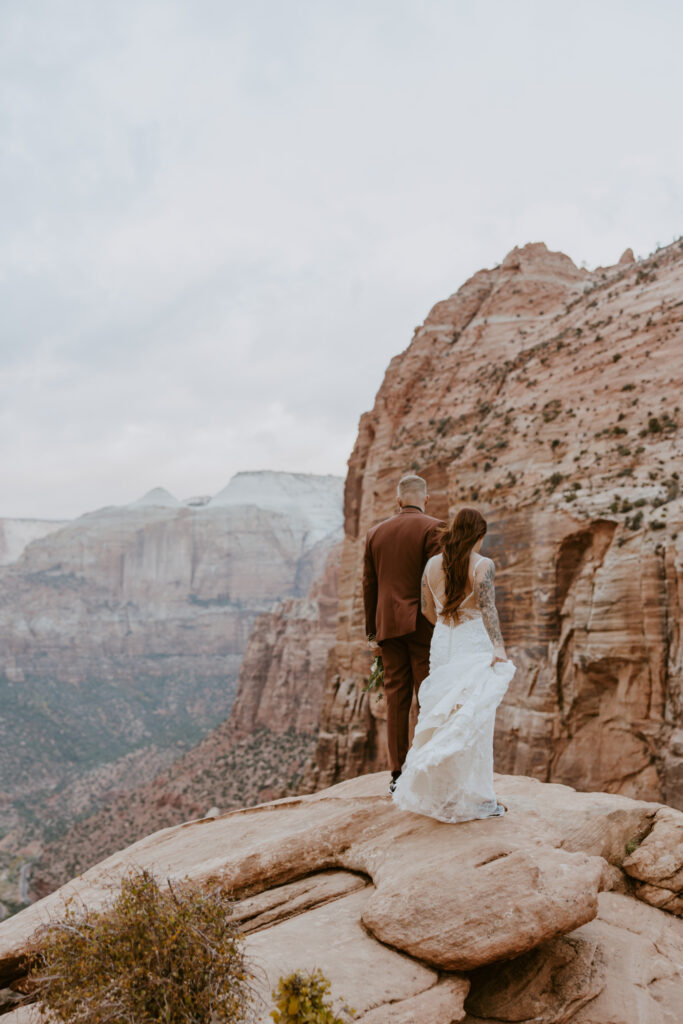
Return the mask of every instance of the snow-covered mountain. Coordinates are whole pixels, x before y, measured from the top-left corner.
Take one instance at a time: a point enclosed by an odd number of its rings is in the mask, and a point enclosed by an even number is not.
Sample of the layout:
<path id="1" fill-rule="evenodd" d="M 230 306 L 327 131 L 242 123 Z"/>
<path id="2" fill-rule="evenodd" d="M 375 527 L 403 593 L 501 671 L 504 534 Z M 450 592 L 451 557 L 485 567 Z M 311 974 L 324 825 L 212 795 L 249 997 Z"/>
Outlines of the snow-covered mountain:
<path id="1" fill-rule="evenodd" d="M 295 510 L 309 520 L 311 527 L 310 542 L 314 542 L 341 529 L 343 522 L 343 478 L 330 475 L 321 475 L 267 471 L 236 473 L 224 489 L 212 498 L 206 507 L 250 505 L 286 514 Z"/>
<path id="2" fill-rule="evenodd" d="M 193 496 L 181 501 L 162 486 L 155 487 L 123 508 L 134 510 L 142 507 L 179 508 L 183 506 L 212 512 L 218 508 L 250 506 L 295 517 L 307 525 L 306 541 L 309 546 L 340 530 L 343 524 L 343 478 L 332 475 L 321 475 L 264 470 L 239 472 L 231 478 L 228 484 L 214 496 Z"/>

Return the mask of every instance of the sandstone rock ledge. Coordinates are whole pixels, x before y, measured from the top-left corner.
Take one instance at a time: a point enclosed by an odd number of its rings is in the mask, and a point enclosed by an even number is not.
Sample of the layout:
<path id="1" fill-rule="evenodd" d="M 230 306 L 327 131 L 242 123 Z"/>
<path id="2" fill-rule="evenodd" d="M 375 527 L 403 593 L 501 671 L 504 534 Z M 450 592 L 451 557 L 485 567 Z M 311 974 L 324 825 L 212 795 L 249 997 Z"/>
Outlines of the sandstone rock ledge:
<path id="1" fill-rule="evenodd" d="M 268 1020 L 269 992 L 281 973 L 318 966 L 332 979 L 333 994 L 349 1001 L 364 1024 L 443 1024 L 534 1020 L 538 1024 L 674 1024 L 683 1020 L 683 901 L 683 813 L 616 795 L 584 793 L 522 777 L 497 776 L 497 793 L 508 809 L 506 817 L 451 826 L 395 809 L 387 794 L 388 772 L 354 779 L 314 795 L 278 801 L 161 830 L 107 859 L 0 926 L 0 989 L 22 977 L 22 952 L 38 924 L 59 913 L 64 900 L 75 892 L 90 907 L 106 902 L 109 887 L 130 865 L 150 867 L 161 878 L 222 879 L 230 884 L 238 901 L 236 909 L 265 999 L 262 1020 Z M 32 1014 L 24 1008 L 6 1014 L 8 1024 L 31 1020 Z"/>

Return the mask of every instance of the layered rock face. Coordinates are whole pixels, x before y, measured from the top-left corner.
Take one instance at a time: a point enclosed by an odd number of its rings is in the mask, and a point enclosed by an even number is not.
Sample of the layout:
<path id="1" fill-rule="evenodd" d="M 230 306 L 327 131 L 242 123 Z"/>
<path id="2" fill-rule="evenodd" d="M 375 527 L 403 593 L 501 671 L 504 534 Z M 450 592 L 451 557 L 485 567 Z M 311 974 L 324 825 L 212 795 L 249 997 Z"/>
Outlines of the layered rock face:
<path id="1" fill-rule="evenodd" d="M 230 718 L 230 728 L 237 739 L 245 738 L 261 727 L 276 733 L 292 730 L 299 733 L 317 734 L 323 698 L 327 657 L 336 635 L 338 600 L 338 576 L 341 548 L 340 543 L 329 554 L 322 574 L 314 581 L 306 599 L 290 599 L 280 604 L 272 613 L 259 618 L 251 635 L 240 673 L 240 683 Z"/>
<path id="2" fill-rule="evenodd" d="M 285 598 L 304 598 L 341 531 L 341 479 L 277 473 L 238 474 L 216 498 L 195 498 L 183 503 L 159 488 L 132 505 L 107 508 L 85 515 L 27 546 L 17 561 L 0 569 L 0 700 L 4 711 L 0 724 L 0 835 L 2 850 L 35 856 L 33 841 L 48 839 L 70 822 L 119 793 L 150 780 L 228 715 L 234 696 L 240 662 L 255 620 Z"/>
<path id="3" fill-rule="evenodd" d="M 9 518 L 0 518 L 0 566 L 9 564 L 16 561 L 30 543 L 66 526 L 68 521 Z"/>
<path id="4" fill-rule="evenodd" d="M 150 781 L 131 790 L 112 787 L 103 808 L 73 825 L 65 834 L 46 845 L 31 874 L 31 895 L 41 897 L 119 848 L 122 842 L 133 842 L 150 832 L 205 813 L 210 808 L 228 809 L 252 804 L 300 789 L 302 772 L 314 751 L 318 732 L 328 654 L 335 642 L 337 614 L 337 578 L 341 544 L 330 550 L 324 568 L 305 598 L 289 598 L 256 619 L 240 668 L 237 693 L 229 718 L 207 734 L 202 741 Z"/>
<path id="5" fill-rule="evenodd" d="M 154 834 L 105 861 L 0 926 L 0 987 L 9 1006 L 20 990 L 26 967 L 23 955 L 41 922 L 58 916 L 70 895 L 93 910 L 111 899 L 111 886 L 130 868 L 151 870 L 162 884 L 182 878 L 226 886 L 236 900 L 234 914 L 246 936 L 246 953 L 258 970 L 259 1020 L 267 1022 L 279 976 L 319 966 L 332 982 L 332 997 L 351 1003 L 361 1024 L 444 1024 L 532 1020 L 544 1024 L 678 1024 L 683 1003 L 683 924 L 680 898 L 683 881 L 683 813 L 616 795 L 583 793 L 521 777 L 495 777 L 497 795 L 508 809 L 504 817 L 453 825 L 397 810 L 387 794 L 388 772 L 356 779 L 319 793 L 189 822 Z M 8 1024 L 34 1019 L 25 1008 L 8 1014 Z"/>
<path id="6" fill-rule="evenodd" d="M 362 553 L 366 530 L 395 511 L 395 486 L 402 473 L 415 470 L 428 480 L 431 513 L 445 518 L 464 505 L 476 505 L 487 518 L 489 530 L 482 550 L 495 560 L 497 598 L 508 652 L 519 668 L 497 716 L 495 752 L 497 769 L 683 806 L 683 753 L 681 620 L 683 544 L 680 429 L 683 380 L 683 242 L 679 241 L 639 263 L 625 261 L 589 272 L 540 243 L 513 249 L 500 266 L 474 274 L 455 294 L 435 305 L 405 351 L 392 360 L 371 411 L 362 417 L 346 483 L 338 640 L 328 679 L 320 739 L 309 785 L 321 786 L 387 765 L 382 704 L 360 693 L 371 660 L 365 650 L 361 589 Z"/>

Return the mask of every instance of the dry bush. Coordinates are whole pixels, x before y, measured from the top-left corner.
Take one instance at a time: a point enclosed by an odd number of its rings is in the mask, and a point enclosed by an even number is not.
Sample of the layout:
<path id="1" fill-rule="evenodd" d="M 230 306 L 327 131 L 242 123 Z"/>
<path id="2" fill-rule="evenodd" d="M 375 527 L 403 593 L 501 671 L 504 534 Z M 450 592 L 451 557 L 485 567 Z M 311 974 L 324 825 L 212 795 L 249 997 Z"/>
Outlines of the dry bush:
<path id="1" fill-rule="evenodd" d="M 149 870 L 132 870 L 123 879 L 112 903 L 98 912 L 68 903 L 63 917 L 44 926 L 36 937 L 33 954 L 34 963 L 29 979 L 44 1013 L 75 1024 L 219 1024 L 242 1024 L 253 1019 L 252 976 L 244 959 L 242 937 L 231 920 L 231 903 L 224 890 L 217 886 L 204 888 L 188 881 L 172 883 L 162 891 Z"/>

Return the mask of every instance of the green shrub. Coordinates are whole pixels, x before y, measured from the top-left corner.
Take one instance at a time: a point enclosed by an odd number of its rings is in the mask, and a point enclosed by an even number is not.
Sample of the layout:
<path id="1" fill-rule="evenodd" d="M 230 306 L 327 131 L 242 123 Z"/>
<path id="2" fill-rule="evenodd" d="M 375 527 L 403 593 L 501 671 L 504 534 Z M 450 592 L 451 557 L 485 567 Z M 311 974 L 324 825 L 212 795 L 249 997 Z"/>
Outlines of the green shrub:
<path id="1" fill-rule="evenodd" d="M 242 938 L 231 920 L 231 902 L 219 886 L 204 888 L 188 881 L 170 883 L 168 890 L 161 890 L 152 874 L 144 869 L 131 871 L 123 879 L 112 903 L 98 912 L 68 902 L 63 917 L 42 927 L 35 940 L 30 982 L 43 1009 L 72 1024 L 179 1024 L 221 1022 L 236 1024 L 253 1019 L 253 990 L 242 947 Z"/>
<path id="2" fill-rule="evenodd" d="M 309 973 L 296 972 L 284 978 L 280 978 L 277 990 L 272 993 L 277 1006 L 270 1014 L 276 1024 L 345 1024 L 353 1019 L 354 1010 L 344 1004 L 341 1011 L 343 1017 L 336 1014 L 328 995 L 331 985 L 319 969 Z"/>
<path id="3" fill-rule="evenodd" d="M 550 422 L 557 418 L 560 414 L 562 406 L 560 399 L 554 399 L 547 402 L 544 406 L 542 412 L 542 417 L 545 422 Z"/>

